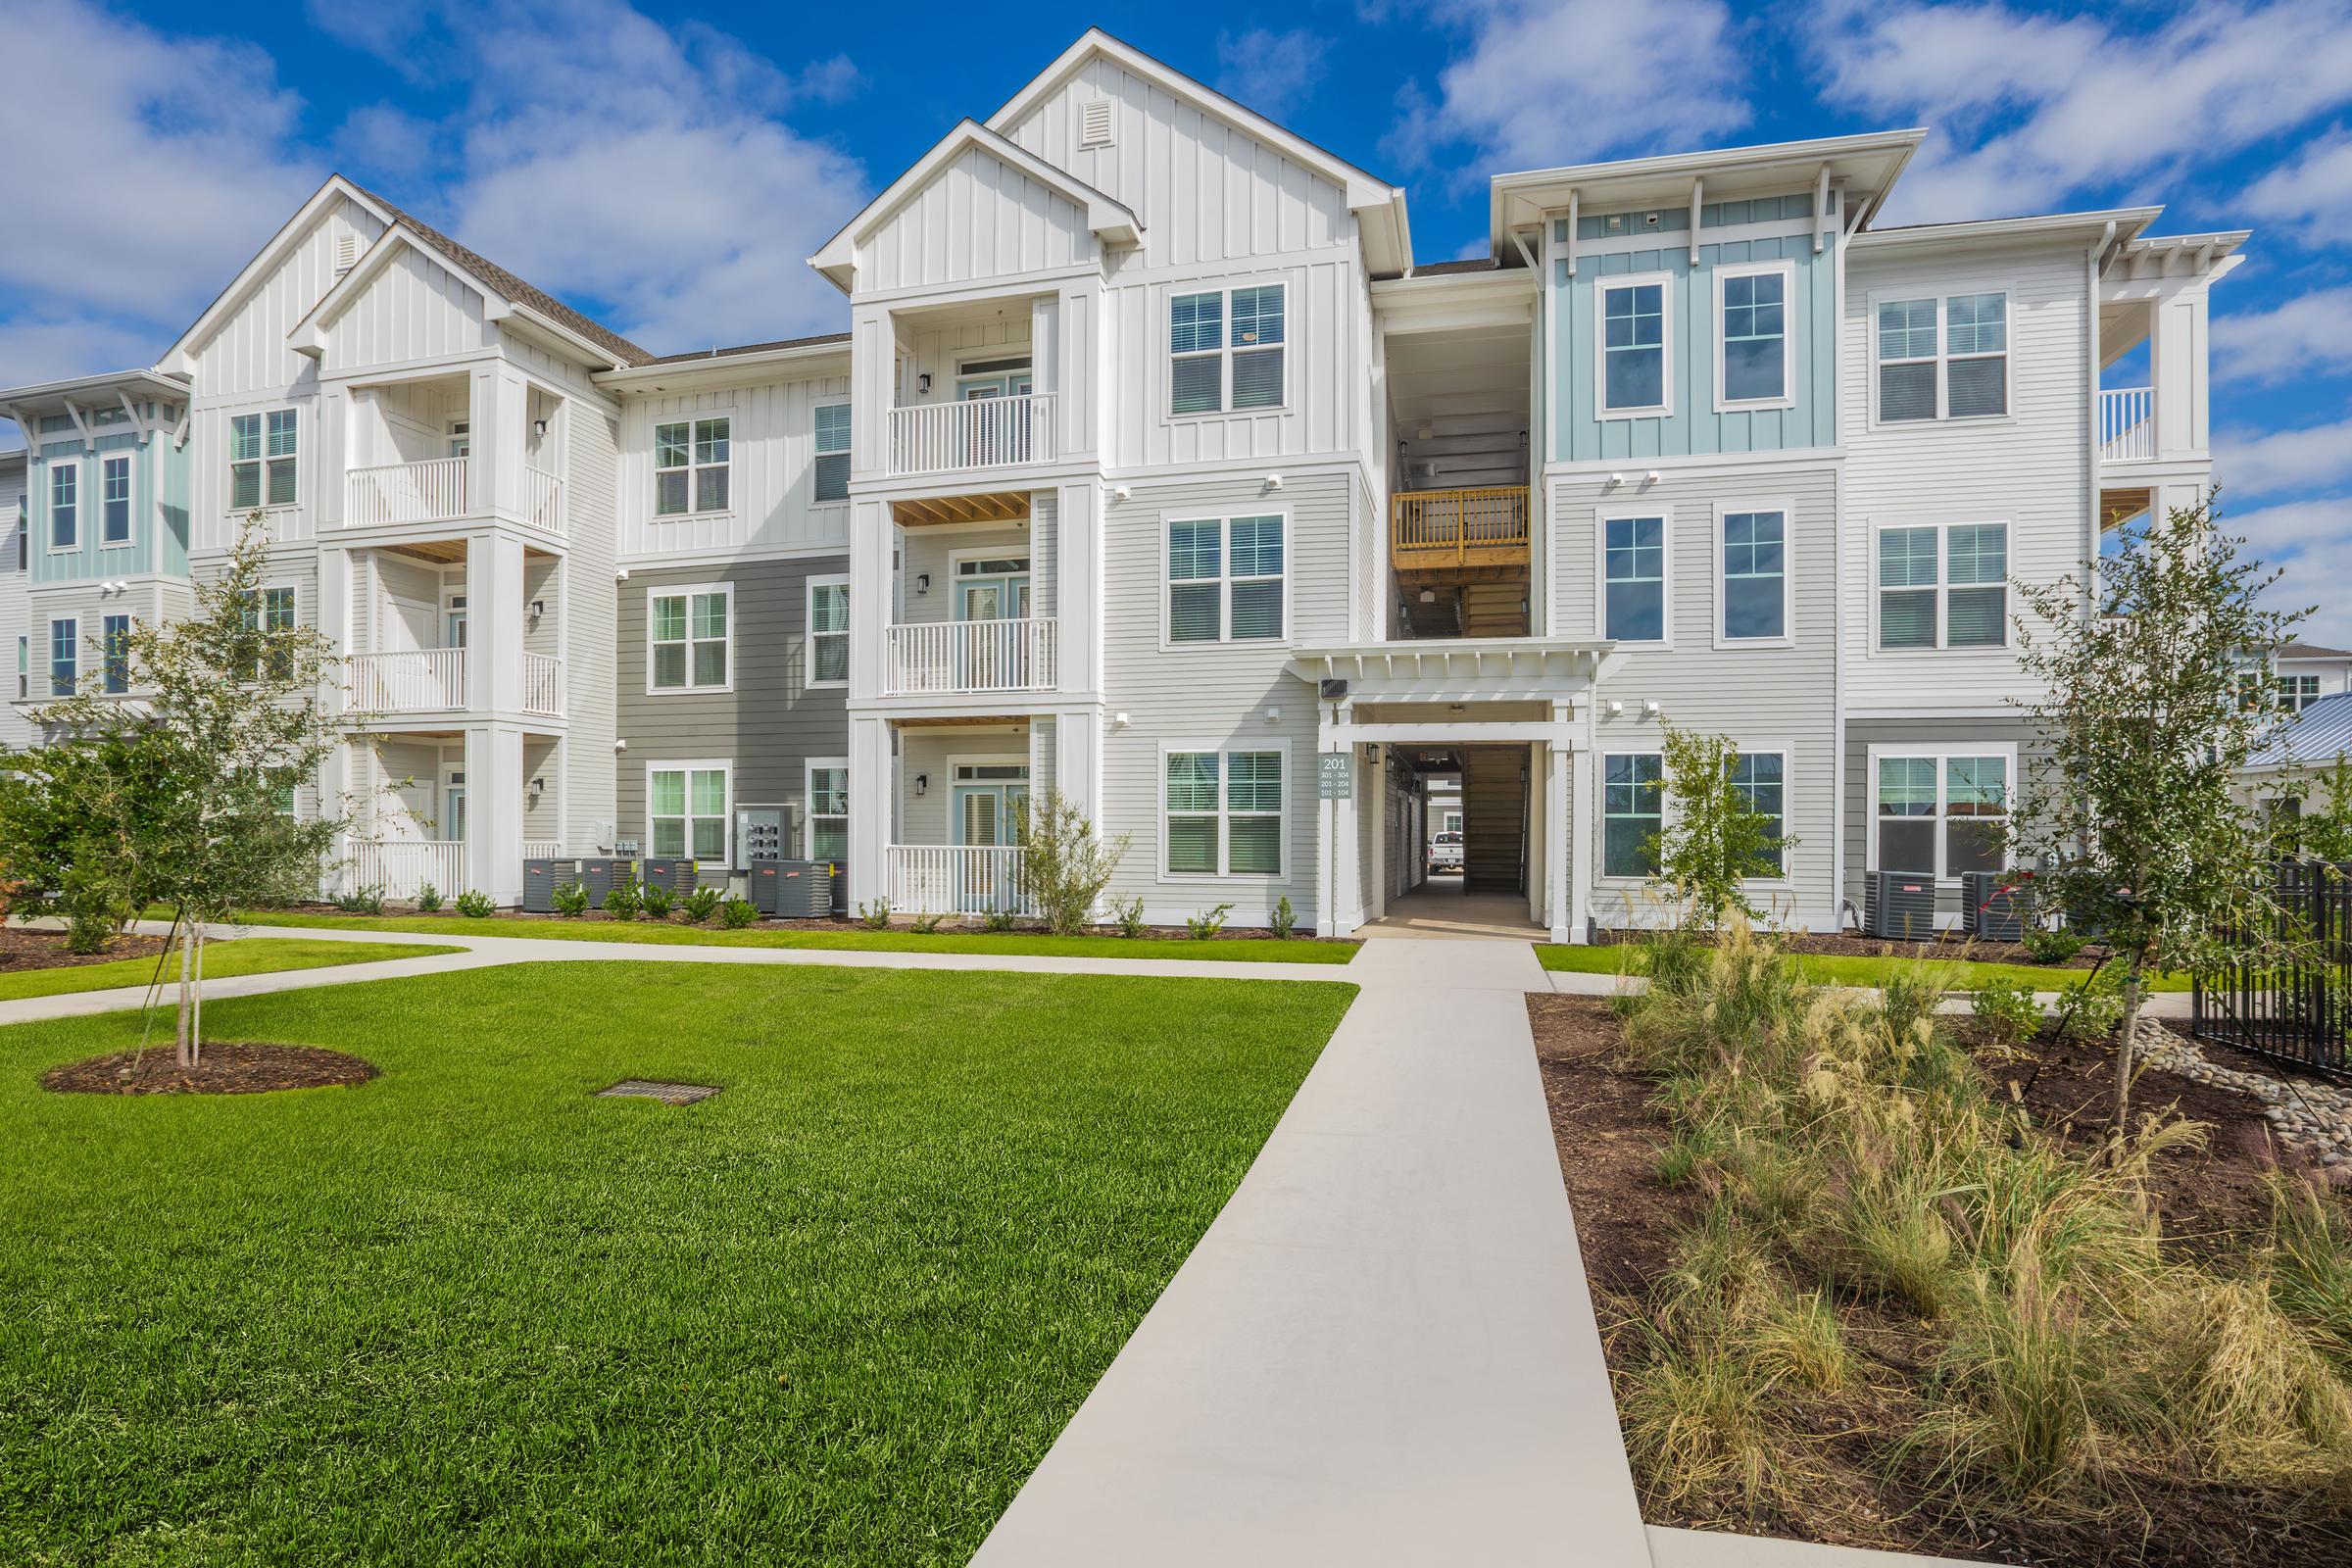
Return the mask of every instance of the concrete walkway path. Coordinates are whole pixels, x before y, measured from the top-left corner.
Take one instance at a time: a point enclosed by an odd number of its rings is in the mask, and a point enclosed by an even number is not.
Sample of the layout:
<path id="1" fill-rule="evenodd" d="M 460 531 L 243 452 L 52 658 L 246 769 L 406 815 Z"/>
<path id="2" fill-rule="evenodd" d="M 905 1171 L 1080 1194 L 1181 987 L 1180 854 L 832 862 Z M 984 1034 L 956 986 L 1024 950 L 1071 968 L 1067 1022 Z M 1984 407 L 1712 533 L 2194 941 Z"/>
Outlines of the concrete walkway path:
<path id="1" fill-rule="evenodd" d="M 1244 1181 L 987 1541 L 976 1568 L 1054 1568 L 1057 1565 L 1551 1563 L 1632 1568 L 1650 1566 L 1555 1151 L 1523 998 L 1544 980 L 1525 944 L 1374 939 L 1350 970 L 1364 988 Z"/>

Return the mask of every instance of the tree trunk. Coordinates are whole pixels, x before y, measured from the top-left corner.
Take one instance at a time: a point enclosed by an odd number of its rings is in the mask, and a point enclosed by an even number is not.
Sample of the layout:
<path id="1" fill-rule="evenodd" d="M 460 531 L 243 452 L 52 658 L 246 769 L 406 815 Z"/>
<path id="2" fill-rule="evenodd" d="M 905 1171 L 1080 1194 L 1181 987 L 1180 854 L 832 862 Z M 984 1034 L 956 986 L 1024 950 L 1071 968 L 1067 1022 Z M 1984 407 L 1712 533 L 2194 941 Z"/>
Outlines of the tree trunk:
<path id="1" fill-rule="evenodd" d="M 2121 1038 L 2117 1048 L 2113 1103 L 2109 1131 L 2110 1152 L 2119 1155 L 2127 1133 L 2131 1090 L 2134 1075 L 2137 1028 L 2143 1004 L 2144 956 L 2134 954 L 2123 983 L 2124 1007 Z"/>
<path id="2" fill-rule="evenodd" d="M 177 1065 L 184 1068 L 194 1065 L 192 1000 L 193 927 L 182 914 L 178 998 L 175 1024 L 175 1060 Z"/>
<path id="3" fill-rule="evenodd" d="M 191 924 L 195 955 L 195 970 L 191 996 L 190 1042 L 189 1064 L 193 1065 L 201 1061 L 201 1022 L 204 942 L 200 927 Z"/>

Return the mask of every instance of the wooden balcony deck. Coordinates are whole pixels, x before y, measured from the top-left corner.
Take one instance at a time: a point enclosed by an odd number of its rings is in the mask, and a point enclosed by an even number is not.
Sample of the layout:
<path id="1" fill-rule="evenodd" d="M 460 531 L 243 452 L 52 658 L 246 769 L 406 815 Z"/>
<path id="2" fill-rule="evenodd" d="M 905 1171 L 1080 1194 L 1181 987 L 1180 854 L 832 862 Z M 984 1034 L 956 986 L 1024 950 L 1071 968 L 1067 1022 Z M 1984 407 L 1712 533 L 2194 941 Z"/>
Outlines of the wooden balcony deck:
<path id="1" fill-rule="evenodd" d="M 1529 489 L 1523 486 L 1398 492 L 1392 497 L 1391 533 L 1392 563 L 1399 576 L 1408 580 L 1443 579 L 1457 581 L 1525 577 L 1530 562 Z"/>

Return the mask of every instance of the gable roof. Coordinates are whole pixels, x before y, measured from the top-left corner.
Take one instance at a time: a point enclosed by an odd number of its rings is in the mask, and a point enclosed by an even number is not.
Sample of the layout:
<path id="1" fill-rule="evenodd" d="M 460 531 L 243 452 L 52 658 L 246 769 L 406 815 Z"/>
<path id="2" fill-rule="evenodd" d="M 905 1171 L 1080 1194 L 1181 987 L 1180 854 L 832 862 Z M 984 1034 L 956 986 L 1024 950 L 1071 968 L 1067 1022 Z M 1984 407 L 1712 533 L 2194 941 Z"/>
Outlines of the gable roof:
<path id="1" fill-rule="evenodd" d="M 2245 771 L 2275 770 L 2293 765 L 2328 765 L 2340 757 L 2352 756 L 2352 691 L 2324 697 L 2274 726 L 2261 746 L 2246 760 Z"/>
<path id="2" fill-rule="evenodd" d="M 1128 207 L 1015 144 L 998 132 L 966 118 L 848 221 L 809 260 L 809 265 L 848 293 L 855 287 L 856 246 L 966 149 L 976 148 L 1061 196 L 1084 214 L 1089 228 L 1109 243 L 1133 244 L 1143 236 L 1141 220 Z"/>
<path id="3" fill-rule="evenodd" d="M 2294 660 L 2309 659 L 2320 660 L 2352 659 L 2352 651 L 2314 644 L 2297 639 L 2290 639 L 2274 650 L 2274 657 L 2282 660 Z"/>

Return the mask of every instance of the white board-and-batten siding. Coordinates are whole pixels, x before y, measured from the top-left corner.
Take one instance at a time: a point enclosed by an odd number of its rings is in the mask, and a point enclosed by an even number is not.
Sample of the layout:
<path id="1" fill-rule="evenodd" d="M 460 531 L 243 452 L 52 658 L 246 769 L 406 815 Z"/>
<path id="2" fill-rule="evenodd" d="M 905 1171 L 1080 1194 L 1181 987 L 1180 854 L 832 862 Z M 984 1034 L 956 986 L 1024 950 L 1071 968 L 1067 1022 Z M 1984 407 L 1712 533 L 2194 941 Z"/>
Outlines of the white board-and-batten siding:
<path id="1" fill-rule="evenodd" d="M 1063 269 L 1095 262 L 1100 249 L 1083 211 L 1065 197 L 980 147 L 967 147 L 872 227 L 858 246 L 859 291 L 895 291 Z"/>
<path id="2" fill-rule="evenodd" d="M 632 398 L 622 410 L 618 476 L 619 554 L 623 561 L 712 552 L 766 553 L 847 549 L 849 504 L 815 502 L 815 411 L 818 406 L 850 401 L 847 371 L 836 375 L 759 383 L 685 394 Z M 654 427 L 659 424 L 722 415 L 730 418 L 730 507 L 724 512 L 657 518 L 654 514 Z"/>

